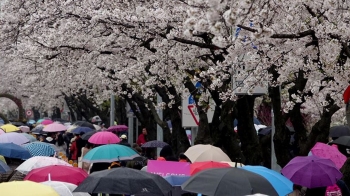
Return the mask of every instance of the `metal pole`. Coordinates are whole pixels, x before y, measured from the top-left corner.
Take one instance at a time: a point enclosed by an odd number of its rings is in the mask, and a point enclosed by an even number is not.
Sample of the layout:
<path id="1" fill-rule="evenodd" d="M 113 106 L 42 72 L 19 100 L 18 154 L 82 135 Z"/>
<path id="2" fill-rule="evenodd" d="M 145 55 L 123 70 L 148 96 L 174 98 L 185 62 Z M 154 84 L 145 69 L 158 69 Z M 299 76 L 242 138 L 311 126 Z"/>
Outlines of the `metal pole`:
<path id="1" fill-rule="evenodd" d="M 113 95 L 111 95 L 110 106 L 110 126 L 113 126 L 114 125 L 115 115 L 115 96 Z"/>
<path id="2" fill-rule="evenodd" d="M 128 143 L 133 144 L 134 142 L 133 126 L 134 122 L 134 115 L 129 104 L 127 102 L 127 110 L 128 126 Z"/>
<path id="3" fill-rule="evenodd" d="M 163 131 L 162 127 L 157 124 L 157 140 L 159 141 L 163 141 Z M 163 113 L 162 109 L 158 109 L 157 112 L 158 115 L 161 120 L 163 120 Z M 158 93 L 157 96 L 157 102 L 158 104 L 163 102 L 162 101 L 161 95 L 160 97 Z M 162 149 L 158 148 L 157 149 L 157 155 L 159 158 L 160 150 Z"/>

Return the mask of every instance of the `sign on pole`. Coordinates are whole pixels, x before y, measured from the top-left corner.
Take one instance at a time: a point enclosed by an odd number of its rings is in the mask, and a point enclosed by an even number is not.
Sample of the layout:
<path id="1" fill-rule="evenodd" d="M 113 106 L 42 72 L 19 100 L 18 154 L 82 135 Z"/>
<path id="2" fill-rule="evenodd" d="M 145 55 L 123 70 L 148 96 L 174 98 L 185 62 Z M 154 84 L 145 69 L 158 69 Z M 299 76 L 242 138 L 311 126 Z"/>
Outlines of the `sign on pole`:
<path id="1" fill-rule="evenodd" d="M 182 126 L 185 127 L 197 127 L 199 124 L 199 116 L 194 98 L 188 90 L 189 89 L 185 89 L 183 92 L 182 107 Z M 211 123 L 214 113 L 215 109 L 215 105 L 214 101 L 210 98 L 209 103 L 207 110 L 207 114 L 209 123 Z M 196 88 L 200 88 L 201 84 L 198 82 L 195 84 Z"/>
<path id="2" fill-rule="evenodd" d="M 33 114 L 32 110 L 26 110 L 26 116 L 30 117 L 30 116 L 34 115 Z"/>

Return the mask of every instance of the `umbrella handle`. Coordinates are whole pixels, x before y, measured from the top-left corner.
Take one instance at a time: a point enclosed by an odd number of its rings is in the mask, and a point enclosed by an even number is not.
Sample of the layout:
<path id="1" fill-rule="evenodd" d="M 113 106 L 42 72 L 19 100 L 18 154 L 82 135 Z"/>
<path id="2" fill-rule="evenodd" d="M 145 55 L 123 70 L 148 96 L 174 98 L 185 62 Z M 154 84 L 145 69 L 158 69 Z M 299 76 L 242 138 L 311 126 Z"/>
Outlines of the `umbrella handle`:
<path id="1" fill-rule="evenodd" d="M 48 177 L 48 181 L 51 181 L 51 174 L 49 172 Z"/>

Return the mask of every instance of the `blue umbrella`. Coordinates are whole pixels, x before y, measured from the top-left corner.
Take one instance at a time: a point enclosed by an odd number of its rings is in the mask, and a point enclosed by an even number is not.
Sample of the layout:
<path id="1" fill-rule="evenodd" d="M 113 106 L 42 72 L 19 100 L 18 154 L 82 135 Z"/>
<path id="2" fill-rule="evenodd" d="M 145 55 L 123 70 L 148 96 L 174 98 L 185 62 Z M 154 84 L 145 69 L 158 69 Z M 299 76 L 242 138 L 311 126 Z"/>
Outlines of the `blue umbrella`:
<path id="1" fill-rule="evenodd" d="M 7 164 L 2 161 L 0 161 L 0 173 L 6 173 L 12 169 L 7 165 Z"/>
<path id="2" fill-rule="evenodd" d="M 169 175 L 164 177 L 166 181 L 167 180 L 172 186 L 180 186 L 192 176 L 178 175 Z"/>
<path id="3" fill-rule="evenodd" d="M 91 163 L 104 162 L 109 162 L 125 160 L 133 160 L 134 158 L 139 156 L 139 154 L 131 148 L 123 145 L 115 144 L 107 144 L 109 145 L 104 145 L 94 148 L 87 153 L 83 158 L 83 162 Z"/>
<path id="4" fill-rule="evenodd" d="M 272 186 L 274 187 L 278 194 L 279 195 L 287 195 L 292 192 L 293 192 L 293 182 L 288 179 L 279 173 L 277 172 L 262 166 L 244 166 L 240 168 L 257 174 L 262 176 L 269 181 Z"/>
<path id="5" fill-rule="evenodd" d="M 30 120 L 26 123 L 30 125 L 37 123 L 36 122 L 35 120 L 34 120 Z"/>
<path id="6" fill-rule="evenodd" d="M 38 135 L 39 134 L 47 134 L 47 133 L 43 131 L 44 126 L 43 125 L 39 125 L 37 126 L 33 129 L 32 130 L 31 132 L 34 134 Z"/>
<path id="7" fill-rule="evenodd" d="M 49 143 L 41 142 L 31 142 L 33 143 L 25 144 L 22 146 L 27 149 L 29 149 L 28 150 L 32 156 L 53 156 L 55 153 L 55 149 Z"/>
<path id="8" fill-rule="evenodd" d="M 31 156 L 28 150 L 20 146 L 13 143 L 0 143 L 0 155 L 3 155 L 4 157 L 20 159 L 25 160 L 31 157 Z"/>
<path id="9" fill-rule="evenodd" d="M 95 129 L 91 129 L 90 127 L 78 127 L 74 129 L 73 128 L 72 133 L 77 134 L 85 133 L 93 131 Z"/>

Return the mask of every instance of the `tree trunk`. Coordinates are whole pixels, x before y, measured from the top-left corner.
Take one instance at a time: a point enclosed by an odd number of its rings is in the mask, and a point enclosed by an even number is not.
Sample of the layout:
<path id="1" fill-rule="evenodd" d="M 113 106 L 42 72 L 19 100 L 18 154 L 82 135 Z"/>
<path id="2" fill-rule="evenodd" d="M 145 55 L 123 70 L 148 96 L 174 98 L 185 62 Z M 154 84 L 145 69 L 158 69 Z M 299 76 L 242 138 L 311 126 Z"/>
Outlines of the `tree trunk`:
<path id="1" fill-rule="evenodd" d="M 216 106 L 215 113 L 217 112 L 221 114 L 219 119 L 213 118 L 213 122 L 211 123 L 212 137 L 214 141 L 214 145 L 221 148 L 230 158 L 234 162 L 244 162 L 245 160 L 238 142 L 239 141 L 237 133 L 234 130 L 233 123 L 235 114 L 234 116 L 235 103 L 228 100 L 222 104 L 222 109 L 218 106 Z"/>
<path id="2" fill-rule="evenodd" d="M 238 133 L 241 143 L 241 149 L 246 159 L 245 164 L 252 165 L 260 165 L 262 162 L 262 153 L 261 148 L 259 144 L 257 133 L 255 129 L 253 121 L 254 115 L 254 103 L 255 97 L 246 95 L 239 98 L 237 102 L 237 106 L 238 114 L 237 118 L 238 122 Z"/>
<path id="3" fill-rule="evenodd" d="M 290 137 L 289 130 L 286 128 L 285 123 L 286 121 L 283 115 L 281 105 L 280 87 L 278 86 L 276 87 L 271 87 L 269 90 L 269 95 L 272 101 L 272 103 L 274 118 L 275 134 L 273 137 L 274 146 L 277 162 L 277 164 L 283 167 L 290 161 L 291 157 L 289 151 L 290 141 Z M 271 152 L 270 155 L 271 157 Z"/>
<path id="4" fill-rule="evenodd" d="M 119 97 L 116 98 L 116 99 L 115 116 L 117 120 L 117 123 L 121 125 L 126 125 L 128 120 L 126 116 L 127 116 L 126 105 L 125 100 Z"/>
<path id="5" fill-rule="evenodd" d="M 0 113 L 0 117 L 4 122 L 6 124 L 10 123 L 6 116 L 4 114 Z"/>
<path id="6" fill-rule="evenodd" d="M 349 126 L 350 128 L 350 103 L 347 103 L 346 106 L 346 120 L 347 126 Z"/>
<path id="7" fill-rule="evenodd" d="M 39 110 L 33 107 L 32 109 L 34 118 L 35 122 L 36 121 L 40 119 L 40 114 Z"/>

